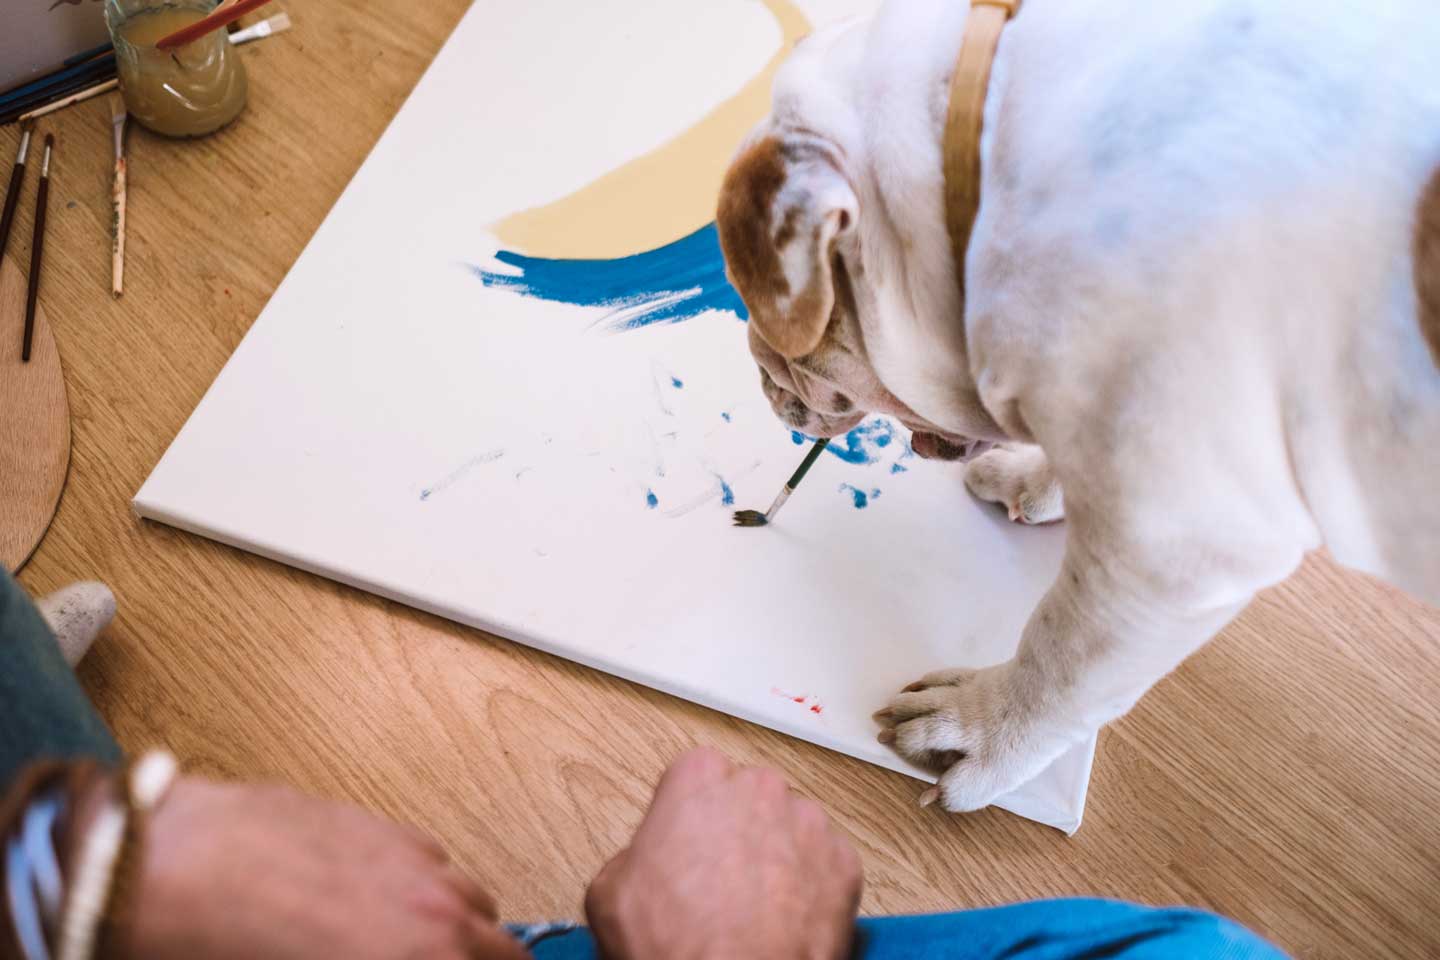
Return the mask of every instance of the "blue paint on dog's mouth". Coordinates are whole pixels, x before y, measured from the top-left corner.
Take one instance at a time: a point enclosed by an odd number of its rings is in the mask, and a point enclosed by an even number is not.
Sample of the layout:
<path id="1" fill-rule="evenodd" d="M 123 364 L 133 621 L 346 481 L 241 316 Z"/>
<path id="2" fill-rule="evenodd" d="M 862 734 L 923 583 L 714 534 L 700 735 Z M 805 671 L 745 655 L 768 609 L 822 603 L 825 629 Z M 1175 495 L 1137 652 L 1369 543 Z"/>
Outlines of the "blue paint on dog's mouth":
<path id="1" fill-rule="evenodd" d="M 743 322 L 749 315 L 737 291 L 728 283 L 716 225 L 712 222 L 687 236 L 657 249 L 626 257 L 606 259 L 552 259 L 505 251 L 497 252 L 495 259 L 519 273 L 498 272 L 478 266 L 469 267 L 484 285 L 547 301 L 610 309 L 603 321 L 614 332 L 630 331 L 652 325 L 684 322 L 711 310 L 731 313 Z"/>

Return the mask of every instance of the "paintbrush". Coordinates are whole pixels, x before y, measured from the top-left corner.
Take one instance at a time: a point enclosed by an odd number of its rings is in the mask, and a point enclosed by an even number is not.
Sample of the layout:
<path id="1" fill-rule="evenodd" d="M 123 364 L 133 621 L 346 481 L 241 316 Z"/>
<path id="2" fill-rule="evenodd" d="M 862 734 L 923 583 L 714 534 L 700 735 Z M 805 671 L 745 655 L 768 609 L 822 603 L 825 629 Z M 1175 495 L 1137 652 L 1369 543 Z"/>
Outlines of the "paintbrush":
<path id="1" fill-rule="evenodd" d="M 115 76 L 117 72 L 116 58 L 112 54 L 93 61 L 89 61 L 65 68 L 26 84 L 12 89 L 0 95 L 0 113 L 7 114 L 27 112 L 38 104 L 46 103 L 74 89 L 82 88 Z"/>
<path id="2" fill-rule="evenodd" d="M 757 527 L 767 525 L 783 506 L 819 457 L 829 443 L 829 439 L 819 439 L 812 447 L 765 513 L 753 510 L 742 510 L 734 512 L 734 525 L 742 527 Z"/>
<path id="3" fill-rule="evenodd" d="M 47 134 L 46 138 L 37 197 L 25 318 L 22 351 L 22 363 L 28 363 L 30 358 L 34 323 L 40 283 L 49 185 L 49 171 L 54 141 L 53 134 Z"/>
<path id="4" fill-rule="evenodd" d="M 291 29 L 292 21 L 287 13 L 282 12 L 274 16 L 253 25 L 230 34 L 229 38 L 232 44 L 238 45 L 267 37 Z"/>
<path id="5" fill-rule="evenodd" d="M 0 216 L 0 262 L 3 260 L 23 183 L 31 132 L 31 128 L 27 125 L 22 128 L 19 150 L 10 180 L 4 203 L 3 212 Z"/>
<path id="6" fill-rule="evenodd" d="M 112 189 L 112 294 L 116 299 L 122 296 L 125 259 L 125 240 L 127 193 L 127 167 L 124 152 L 124 137 L 128 115 L 123 99 L 112 93 L 107 99 L 111 109 L 115 162 Z"/>
<path id="7" fill-rule="evenodd" d="M 49 104 L 42 106 L 23 114 L 18 118 L 22 123 L 34 120 L 117 89 L 119 84 L 117 79 L 110 79 L 96 85 L 81 89 Z"/>
<path id="8" fill-rule="evenodd" d="M 173 32 L 158 40 L 155 45 L 159 50 L 171 50 L 192 42 L 216 29 L 223 27 L 271 1 L 269 0 L 234 0 L 234 2 L 221 6 L 209 15 L 194 23 Z"/>

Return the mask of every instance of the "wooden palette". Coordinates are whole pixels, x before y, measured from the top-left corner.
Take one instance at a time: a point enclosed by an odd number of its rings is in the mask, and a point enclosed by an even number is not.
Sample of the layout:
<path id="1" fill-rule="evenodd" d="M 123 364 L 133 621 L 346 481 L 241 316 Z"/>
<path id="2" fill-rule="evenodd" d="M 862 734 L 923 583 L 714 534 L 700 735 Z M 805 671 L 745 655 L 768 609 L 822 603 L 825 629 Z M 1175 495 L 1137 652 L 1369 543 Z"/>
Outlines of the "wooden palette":
<path id="1" fill-rule="evenodd" d="M 21 364 L 26 278 L 10 257 L 0 264 L 0 565 L 14 573 L 27 561 L 47 531 L 58 506 L 68 471 L 71 438 L 68 406 L 59 354 L 43 309 L 37 309 L 30 363 Z"/>

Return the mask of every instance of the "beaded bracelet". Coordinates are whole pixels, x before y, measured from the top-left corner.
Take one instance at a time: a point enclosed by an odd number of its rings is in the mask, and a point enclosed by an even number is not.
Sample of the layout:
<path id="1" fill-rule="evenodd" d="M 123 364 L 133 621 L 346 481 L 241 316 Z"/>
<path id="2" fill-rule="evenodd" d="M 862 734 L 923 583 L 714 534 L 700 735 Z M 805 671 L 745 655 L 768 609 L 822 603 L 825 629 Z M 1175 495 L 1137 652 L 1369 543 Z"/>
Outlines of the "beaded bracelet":
<path id="1" fill-rule="evenodd" d="M 98 815 L 85 836 L 81 838 L 73 876 L 66 894 L 56 954 L 57 960 L 90 960 L 94 953 L 100 930 L 110 904 L 117 868 L 123 860 L 132 858 L 138 824 L 163 800 L 178 773 L 178 765 L 173 755 L 165 751 L 151 751 L 124 772 L 121 795 L 124 805 L 111 804 Z"/>

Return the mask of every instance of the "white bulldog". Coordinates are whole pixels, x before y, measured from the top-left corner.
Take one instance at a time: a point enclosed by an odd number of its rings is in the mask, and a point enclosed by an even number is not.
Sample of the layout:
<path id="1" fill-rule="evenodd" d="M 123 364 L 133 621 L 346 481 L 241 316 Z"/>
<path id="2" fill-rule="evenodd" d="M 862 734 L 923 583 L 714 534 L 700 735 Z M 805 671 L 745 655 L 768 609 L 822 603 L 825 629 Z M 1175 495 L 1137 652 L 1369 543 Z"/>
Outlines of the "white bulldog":
<path id="1" fill-rule="evenodd" d="M 1179 0 L 1150 4 L 1110 0 L 1028 0 L 1002 35 L 985 102 L 979 213 L 963 265 L 963 297 L 943 211 L 942 142 L 950 84 L 969 7 L 963 0 L 892 0 L 871 20 L 848 23 L 802 42 L 777 79 L 772 112 L 741 148 L 723 188 L 717 220 L 731 278 L 751 311 L 750 338 L 766 392 L 785 423 L 818 436 L 839 435 L 869 412 L 893 415 L 914 429 L 917 454 L 959 458 L 1000 442 L 968 465 L 969 488 L 1027 522 L 1068 519 L 1064 569 L 1027 624 L 1014 660 L 986 670 L 941 670 L 911 685 L 878 714 L 882 742 L 944 775 L 925 797 L 955 811 L 985 807 L 1114 718 L 1317 547 L 1435 602 L 1440 595 L 1440 16 L 1434 0 Z"/>

